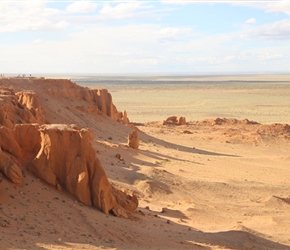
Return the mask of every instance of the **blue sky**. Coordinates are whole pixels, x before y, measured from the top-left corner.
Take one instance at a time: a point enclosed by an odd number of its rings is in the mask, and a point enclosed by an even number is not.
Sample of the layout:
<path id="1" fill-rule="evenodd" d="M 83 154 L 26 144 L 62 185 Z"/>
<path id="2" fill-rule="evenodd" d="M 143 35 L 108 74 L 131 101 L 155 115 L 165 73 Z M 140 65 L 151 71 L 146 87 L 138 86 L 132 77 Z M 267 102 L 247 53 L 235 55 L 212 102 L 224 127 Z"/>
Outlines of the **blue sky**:
<path id="1" fill-rule="evenodd" d="M 9 1 L 0 0 L 0 71 L 4 73 L 105 73 L 188 73 L 192 74 L 209 73 L 290 72 L 290 1 L 279 0 L 271 1 L 182 1 L 161 0 L 157 1 L 140 1 L 136 0 L 120 1 L 95 1 L 91 0 L 71 1 L 48 1 L 44 0 L 32 1 L 27 0 Z"/>

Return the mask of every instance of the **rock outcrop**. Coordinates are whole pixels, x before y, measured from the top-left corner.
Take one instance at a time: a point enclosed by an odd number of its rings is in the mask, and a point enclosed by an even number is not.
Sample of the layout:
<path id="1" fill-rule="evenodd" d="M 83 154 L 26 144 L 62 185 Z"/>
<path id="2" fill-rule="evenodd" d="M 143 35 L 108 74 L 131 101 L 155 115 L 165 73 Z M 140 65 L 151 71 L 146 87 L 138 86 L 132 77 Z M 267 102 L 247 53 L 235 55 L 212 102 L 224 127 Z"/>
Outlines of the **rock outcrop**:
<path id="1" fill-rule="evenodd" d="M 3 88 L 1 87 L 0 95 L 13 95 L 15 99 L 14 103 L 20 107 L 26 106 L 36 121 L 40 123 L 46 123 L 50 121 L 43 121 L 43 117 L 48 118 L 43 115 L 45 107 L 39 107 L 37 96 L 46 94 L 46 95 L 57 99 L 61 98 L 69 100 L 83 100 L 82 105 L 75 105 L 74 107 L 72 102 L 71 108 L 75 108 L 89 114 L 102 114 L 111 118 L 111 119 L 125 123 L 129 122 L 127 114 L 118 111 L 115 105 L 113 104 L 111 95 L 107 89 L 93 89 L 86 87 L 82 87 L 71 81 L 66 79 L 56 79 L 34 78 L 0 78 L 0 85 L 6 86 Z M 32 89 L 23 91 L 23 87 L 28 85 Z M 13 83 L 13 92 L 10 88 L 12 81 Z M 19 93 L 14 94 L 14 91 Z M 0 118 L 1 120 L 1 113 Z"/>
<path id="2" fill-rule="evenodd" d="M 79 86 L 68 80 L 61 80 L 38 78 L 0 78 L 0 171 L 15 184 L 21 185 L 23 181 L 23 170 L 27 169 L 44 181 L 53 186 L 58 190 L 65 190 L 72 194 L 83 204 L 96 207 L 105 213 L 125 217 L 130 216 L 129 212 L 135 210 L 138 206 L 138 201 L 136 197 L 127 194 L 115 188 L 111 185 L 91 143 L 94 136 L 90 129 L 80 129 L 76 125 L 50 124 L 50 120 L 45 116 L 54 117 L 54 121 L 62 119 L 61 114 L 57 114 L 57 108 L 71 109 L 66 105 L 76 99 L 76 103 L 81 104 L 72 110 L 71 118 L 76 111 L 109 117 L 113 120 L 125 123 L 129 122 L 126 112 L 118 112 L 108 91 L 104 89 L 91 89 Z M 30 87 L 28 91 L 24 88 Z"/>
<path id="3" fill-rule="evenodd" d="M 126 199 L 127 203 L 118 204 L 117 200 L 126 195 L 121 192 L 113 192 L 104 170 L 90 142 L 93 137 L 92 132 L 88 129 L 80 129 L 74 126 L 58 125 L 44 125 L 39 128 L 41 140 L 41 147 L 36 157 L 30 164 L 28 169 L 44 180 L 48 183 L 56 187 L 58 184 L 75 196 L 84 204 L 90 206 L 95 206 L 105 213 L 111 213 L 118 215 L 125 216 L 125 210 L 137 209 L 138 203 L 130 196 Z M 116 194 L 117 198 L 113 195 Z"/>
<path id="4" fill-rule="evenodd" d="M 26 92 L 20 92 L 15 94 L 12 89 L 1 89 L 0 94 L 0 124 L 4 126 L 12 128 L 15 124 L 30 123 L 44 123 L 45 121 L 41 110 L 37 104 L 35 93 L 31 92 L 30 93 Z"/>
<path id="5" fill-rule="evenodd" d="M 3 127 L 0 128 L 0 169 L 6 177 L 16 184 L 21 184 L 23 180 L 22 171 L 28 165 L 28 169 L 41 179 L 58 189 L 60 187 L 75 196 L 79 201 L 88 206 L 93 206 L 108 214 L 110 213 L 119 216 L 126 217 L 130 216 L 127 211 L 134 211 L 138 206 L 138 201 L 136 197 L 128 195 L 112 187 L 98 158 L 91 144 L 93 136 L 92 132 L 88 129 L 81 129 L 74 126 L 64 125 L 28 125 L 16 125 L 14 129 Z"/>
<path id="6" fill-rule="evenodd" d="M 40 138 L 38 134 L 38 125 L 22 124 L 17 124 L 13 129 L 5 127 L 4 126 L 0 127 L 0 169 L 4 174 L 9 179 L 14 183 L 21 184 L 23 179 L 22 173 L 22 169 L 24 168 L 28 161 L 32 159 L 36 154 L 40 147 Z"/>
<path id="7" fill-rule="evenodd" d="M 240 120 L 233 118 L 217 118 L 213 120 L 212 119 L 211 124 L 212 126 L 217 125 L 236 125 L 240 124 L 245 125 L 253 125 L 258 124 L 257 122 L 253 121 L 249 121 L 248 119 Z"/>
<path id="8" fill-rule="evenodd" d="M 16 95 L 18 98 L 18 103 L 21 105 L 26 107 L 34 117 L 38 123 L 47 123 L 46 119 L 44 117 L 41 107 L 40 107 L 38 102 L 37 95 L 34 91 L 24 91 L 22 92 L 17 92 Z"/>
<path id="9" fill-rule="evenodd" d="M 119 117 L 118 121 L 125 124 L 129 124 L 130 122 L 128 117 L 127 114 L 126 109 L 123 114 L 122 112 L 119 113 Z"/>
<path id="10" fill-rule="evenodd" d="M 87 106 L 76 106 L 76 108 L 84 112 L 89 113 L 93 113 L 106 115 L 110 117 L 116 121 L 121 120 L 122 122 L 124 116 L 122 112 L 118 112 L 117 107 L 113 104 L 111 95 L 107 89 L 91 89 L 86 87 L 82 87 L 68 80 L 62 80 L 61 84 L 51 84 L 56 80 L 50 79 L 45 79 L 46 86 L 48 84 L 47 93 L 50 95 L 56 97 L 79 99 L 86 101 Z"/>
<path id="11" fill-rule="evenodd" d="M 7 153 L 2 151 L 1 146 L 0 149 L 0 171 L 3 172 L 4 175 L 14 183 L 17 184 L 22 184 L 23 178 L 20 163 L 8 154 Z"/>
<path id="12" fill-rule="evenodd" d="M 163 120 L 163 125 L 185 125 L 186 123 L 186 118 L 184 117 L 170 116 L 172 117 L 168 117 L 164 122 Z"/>
<path id="13" fill-rule="evenodd" d="M 139 144 L 138 131 L 136 128 L 133 132 L 128 135 L 128 145 L 132 148 L 137 149 L 139 148 Z"/>

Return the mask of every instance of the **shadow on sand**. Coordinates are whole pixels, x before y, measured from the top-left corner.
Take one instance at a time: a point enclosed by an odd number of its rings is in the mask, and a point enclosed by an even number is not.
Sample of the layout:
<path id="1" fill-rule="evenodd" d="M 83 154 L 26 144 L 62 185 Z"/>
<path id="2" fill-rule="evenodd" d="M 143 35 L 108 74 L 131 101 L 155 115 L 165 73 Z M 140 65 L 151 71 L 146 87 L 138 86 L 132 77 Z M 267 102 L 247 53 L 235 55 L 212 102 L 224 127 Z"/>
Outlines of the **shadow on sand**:
<path id="1" fill-rule="evenodd" d="M 62 242 L 52 241 L 48 239 L 39 240 L 29 249 L 37 249 L 35 250 L 45 249 L 42 247 L 38 247 L 39 243 L 49 245 L 55 249 L 61 249 L 65 248 L 72 249 L 72 244 L 81 244 L 86 246 L 86 249 L 116 249 L 120 250 L 135 249 L 164 249 L 168 250 L 179 249 L 203 250 L 218 249 L 233 249 L 237 250 L 246 249 L 253 249 L 264 250 L 268 249 L 283 250 L 290 250 L 290 246 L 284 245 L 270 240 L 261 234 L 252 230 L 246 228 L 240 229 L 232 229 L 227 231 L 213 232 L 203 232 L 185 225 L 178 224 L 167 219 L 160 217 L 162 213 L 157 213 L 149 210 L 141 209 L 137 213 L 138 220 L 128 220 L 124 221 L 124 219 L 111 216 L 106 219 L 106 225 L 102 227 L 98 226 L 92 224 L 88 226 L 86 231 L 81 233 L 85 235 L 96 234 L 100 237 L 91 238 L 63 240 Z M 103 217 L 106 216 L 97 211 L 94 212 L 99 216 Z M 142 210 L 143 216 L 139 213 Z M 63 235 L 58 236 L 63 238 Z"/>
<path id="2" fill-rule="evenodd" d="M 236 157 L 241 157 L 238 155 L 233 155 L 214 152 L 198 149 L 194 147 L 188 147 L 181 145 L 168 142 L 165 141 L 149 135 L 141 131 L 139 131 L 139 139 L 146 143 L 154 143 L 162 146 L 168 148 L 174 149 L 180 151 L 196 154 L 200 154 L 216 156 Z"/>

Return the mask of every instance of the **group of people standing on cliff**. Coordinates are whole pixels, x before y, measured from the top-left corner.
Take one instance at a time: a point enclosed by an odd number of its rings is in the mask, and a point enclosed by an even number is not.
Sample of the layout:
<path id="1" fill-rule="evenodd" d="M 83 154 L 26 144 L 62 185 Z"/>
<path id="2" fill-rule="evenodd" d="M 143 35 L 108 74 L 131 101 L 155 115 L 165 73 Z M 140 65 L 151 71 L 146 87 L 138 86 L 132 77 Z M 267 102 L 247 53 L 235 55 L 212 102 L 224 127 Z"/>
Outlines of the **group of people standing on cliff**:
<path id="1" fill-rule="evenodd" d="M 32 76 L 30 73 L 29 76 L 26 76 L 26 74 L 20 74 L 16 77 L 32 77 Z M 0 74 L 0 77 L 4 77 L 4 74 Z"/>

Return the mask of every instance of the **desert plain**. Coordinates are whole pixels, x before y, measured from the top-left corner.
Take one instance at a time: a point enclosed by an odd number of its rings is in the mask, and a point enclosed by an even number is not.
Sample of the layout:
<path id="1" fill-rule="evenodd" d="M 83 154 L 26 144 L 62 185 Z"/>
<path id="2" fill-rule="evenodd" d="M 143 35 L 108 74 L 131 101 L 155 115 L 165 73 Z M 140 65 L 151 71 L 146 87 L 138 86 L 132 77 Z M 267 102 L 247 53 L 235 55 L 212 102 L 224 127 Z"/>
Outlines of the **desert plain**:
<path id="1" fill-rule="evenodd" d="M 50 95 L 37 79 L 0 79 L 0 88 L 10 89 L 14 92 L 23 91 L 35 91 L 47 123 L 54 124 L 73 124 L 81 128 L 88 128 L 93 132 L 92 145 L 112 186 L 138 198 L 139 203 L 137 208 L 128 219 L 104 213 L 96 208 L 84 205 L 64 188 L 60 190 L 48 184 L 27 170 L 23 169 L 23 184 L 14 184 L 2 174 L 0 185 L 0 249 L 216 249 L 290 249 L 290 126 L 290 78 L 285 76 L 276 83 L 274 75 L 268 83 L 259 83 L 270 78 L 264 76 L 255 81 L 255 85 L 240 85 L 234 88 L 223 77 L 223 85 L 205 85 L 201 82 L 192 88 L 182 89 L 172 85 L 152 86 L 151 90 L 130 88 L 111 91 L 114 103 L 119 111 L 126 109 L 131 124 L 117 121 L 101 113 L 97 114 L 80 108 L 86 106 L 86 100 L 77 97 Z M 140 147 L 135 149 L 128 146 L 128 134 L 137 128 Z M 186 117 L 186 123 L 178 124 L 163 124 L 169 116 Z M 61 87 L 61 80 L 55 80 L 57 85 Z"/>

